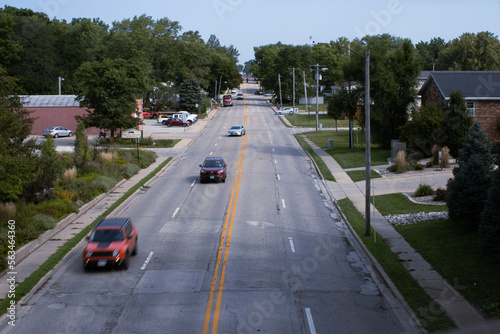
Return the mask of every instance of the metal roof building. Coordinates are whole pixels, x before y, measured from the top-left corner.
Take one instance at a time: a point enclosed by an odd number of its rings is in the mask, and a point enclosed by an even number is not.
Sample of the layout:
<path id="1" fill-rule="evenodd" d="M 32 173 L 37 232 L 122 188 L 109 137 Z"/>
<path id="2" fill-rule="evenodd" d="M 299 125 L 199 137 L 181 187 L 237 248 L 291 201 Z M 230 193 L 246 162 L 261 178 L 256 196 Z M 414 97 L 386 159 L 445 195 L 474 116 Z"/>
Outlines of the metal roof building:
<path id="1" fill-rule="evenodd" d="M 28 108 L 47 107 L 80 107 L 79 102 L 76 101 L 77 95 L 19 95 L 20 98 L 24 106 Z"/>

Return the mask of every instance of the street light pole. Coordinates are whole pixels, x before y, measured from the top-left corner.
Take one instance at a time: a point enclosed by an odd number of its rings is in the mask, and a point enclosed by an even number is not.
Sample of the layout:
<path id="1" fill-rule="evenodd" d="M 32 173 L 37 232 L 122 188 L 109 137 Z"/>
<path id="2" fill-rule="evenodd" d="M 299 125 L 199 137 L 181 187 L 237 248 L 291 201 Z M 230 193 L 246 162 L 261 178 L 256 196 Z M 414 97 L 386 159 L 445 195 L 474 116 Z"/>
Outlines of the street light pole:
<path id="1" fill-rule="evenodd" d="M 325 66 L 317 64 L 312 66 L 316 67 L 316 131 L 318 131 L 319 119 L 319 76 L 320 66 Z M 327 68 L 323 68 L 320 70 L 327 70 Z"/>
<path id="2" fill-rule="evenodd" d="M 64 78 L 60 77 L 58 77 L 58 85 L 59 91 L 58 89 L 59 95 L 61 95 L 61 81 L 64 81 Z"/>

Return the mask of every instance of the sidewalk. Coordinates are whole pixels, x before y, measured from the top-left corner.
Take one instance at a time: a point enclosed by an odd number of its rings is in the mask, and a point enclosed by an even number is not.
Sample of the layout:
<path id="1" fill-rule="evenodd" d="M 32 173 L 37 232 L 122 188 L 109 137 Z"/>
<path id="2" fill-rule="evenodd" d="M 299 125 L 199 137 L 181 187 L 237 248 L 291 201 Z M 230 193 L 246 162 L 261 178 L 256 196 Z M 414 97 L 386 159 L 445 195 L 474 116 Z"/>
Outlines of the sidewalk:
<path id="1" fill-rule="evenodd" d="M 438 305 L 440 305 L 457 326 L 461 328 L 482 322 L 484 318 L 469 302 L 462 297 L 456 289 L 460 289 L 459 282 L 454 282 L 454 287 L 445 281 L 406 241 L 376 209 L 372 220 L 372 224 L 381 236 L 411 275 Z M 307 142 L 322 159 L 331 171 L 336 181 L 325 181 L 335 201 L 348 197 L 361 213 L 365 212 L 365 181 L 354 183 L 343 169 L 331 156 L 308 139 L 304 137 Z M 421 177 L 411 177 L 408 181 L 404 177 L 375 179 L 374 194 L 392 193 L 414 191 L 422 181 Z M 444 187 L 450 175 L 445 172 L 445 174 L 434 173 L 426 176 L 435 182 L 431 185 Z M 371 210 L 373 214 L 373 205 Z"/>

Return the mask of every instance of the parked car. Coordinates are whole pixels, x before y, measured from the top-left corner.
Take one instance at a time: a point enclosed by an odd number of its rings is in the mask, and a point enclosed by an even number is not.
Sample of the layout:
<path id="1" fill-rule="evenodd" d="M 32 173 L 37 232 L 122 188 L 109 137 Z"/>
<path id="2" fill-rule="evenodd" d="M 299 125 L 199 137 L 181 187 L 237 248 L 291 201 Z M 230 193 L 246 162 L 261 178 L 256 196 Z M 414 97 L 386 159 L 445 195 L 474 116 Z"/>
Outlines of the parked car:
<path id="1" fill-rule="evenodd" d="M 185 127 L 191 124 L 191 121 L 183 122 L 182 118 L 170 118 L 162 120 L 162 124 L 168 126 L 166 127 L 177 126 L 181 126 Z"/>
<path id="2" fill-rule="evenodd" d="M 233 125 L 228 131 L 228 136 L 241 136 L 246 134 L 246 131 L 243 125 Z"/>
<path id="3" fill-rule="evenodd" d="M 51 126 L 53 127 L 49 127 L 43 131 L 43 136 L 51 135 L 54 138 L 62 137 L 63 136 L 67 136 L 71 137 L 73 134 L 74 133 L 70 130 L 64 127 L 60 126 Z"/>
<path id="4" fill-rule="evenodd" d="M 114 267 L 128 269 L 129 265 L 129 260 L 131 255 L 136 255 L 138 250 L 138 234 L 130 218 L 126 217 L 110 217 L 102 220 L 97 224 L 87 238 L 88 242 L 83 251 L 82 256 L 84 269 L 88 269 L 93 266 L 96 267 Z"/>
<path id="5" fill-rule="evenodd" d="M 276 115 L 291 114 L 293 114 L 294 110 L 294 109 L 289 107 L 284 107 L 286 108 L 277 109 L 275 112 Z M 295 107 L 295 112 L 298 112 L 298 109 L 296 108 Z"/>
<path id="6" fill-rule="evenodd" d="M 225 182 L 227 174 L 226 169 L 227 171 L 227 165 L 222 157 L 207 157 L 202 165 L 199 166 L 201 167 L 200 174 L 200 183 L 203 183 L 207 181 L 218 181 Z"/>
<path id="7" fill-rule="evenodd" d="M 243 93 L 239 92 L 241 93 L 237 93 L 237 100 L 243 100 Z"/>
<path id="8" fill-rule="evenodd" d="M 169 114 L 158 114 L 157 119 L 157 121 L 158 123 L 162 123 L 163 120 L 170 118 L 172 114 L 171 113 Z"/>

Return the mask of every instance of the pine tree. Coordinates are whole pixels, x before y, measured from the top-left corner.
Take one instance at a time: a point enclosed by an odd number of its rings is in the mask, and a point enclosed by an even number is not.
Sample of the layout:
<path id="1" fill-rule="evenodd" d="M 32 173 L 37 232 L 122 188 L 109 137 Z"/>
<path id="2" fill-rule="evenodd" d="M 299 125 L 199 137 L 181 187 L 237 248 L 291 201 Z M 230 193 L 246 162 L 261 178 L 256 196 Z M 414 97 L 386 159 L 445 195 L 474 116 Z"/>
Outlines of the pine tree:
<path id="1" fill-rule="evenodd" d="M 488 190 L 491 183 L 491 174 L 494 164 L 494 158 L 491 152 L 491 144 L 488 140 L 484 132 L 480 129 L 480 125 L 477 121 L 471 129 L 460 150 L 458 156 L 459 167 L 453 169 L 454 178 L 450 184 L 450 192 L 446 199 L 449 210 L 449 215 L 451 219 L 463 222 L 475 229 L 477 229 L 486 199 Z"/>
<path id="2" fill-rule="evenodd" d="M 201 89 L 199 84 L 196 80 L 192 79 L 186 79 L 179 87 L 179 106 L 181 110 L 185 110 L 193 113 L 197 113 L 198 109 L 196 105 L 201 105 L 202 101 Z"/>
<path id="3" fill-rule="evenodd" d="M 495 245 L 499 245 L 500 241 L 500 168 L 498 168 L 493 172 L 491 185 L 489 189 L 487 198 L 485 202 L 484 209 L 481 215 L 481 220 L 479 228 L 479 232 L 482 238 L 481 243 L 481 247 L 484 252 L 490 251 Z"/>

